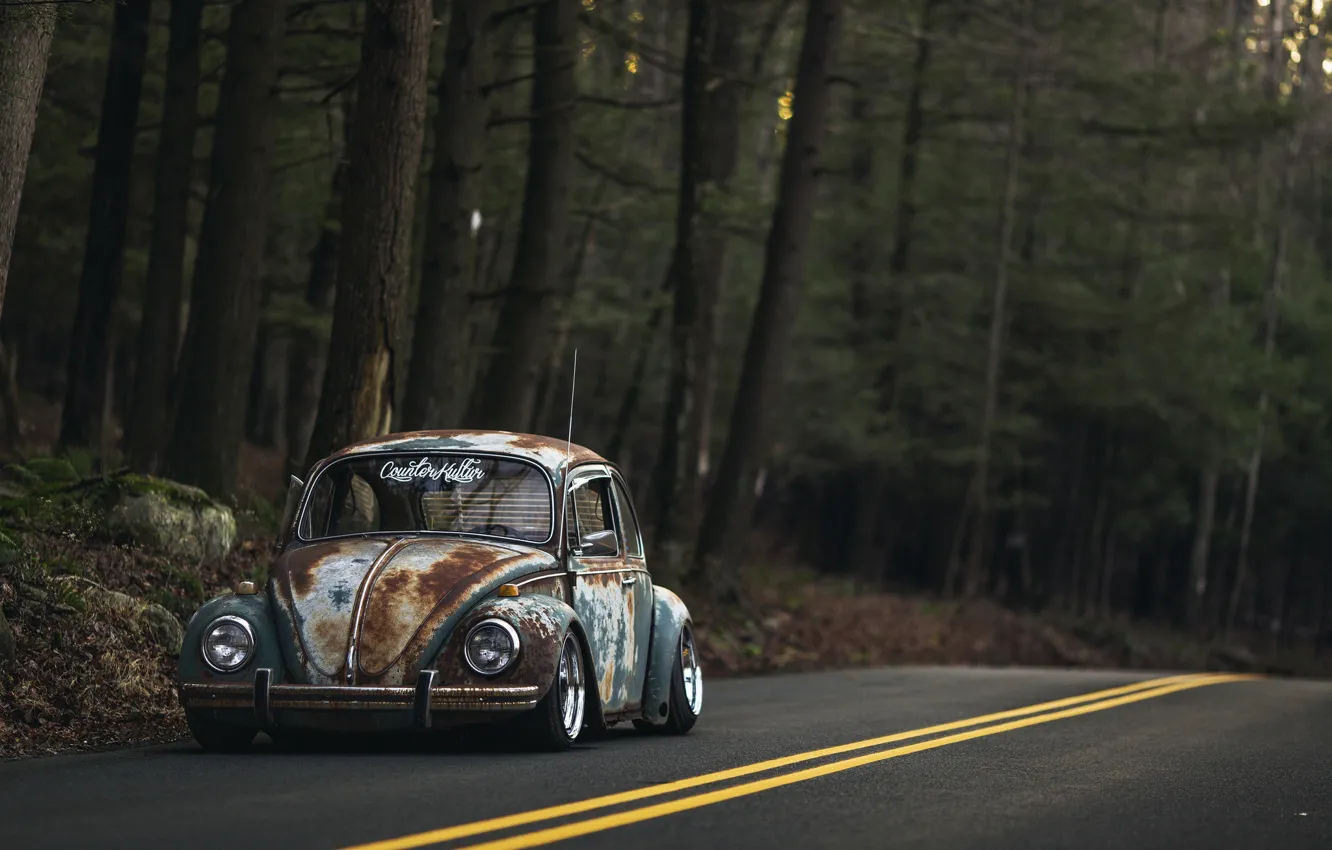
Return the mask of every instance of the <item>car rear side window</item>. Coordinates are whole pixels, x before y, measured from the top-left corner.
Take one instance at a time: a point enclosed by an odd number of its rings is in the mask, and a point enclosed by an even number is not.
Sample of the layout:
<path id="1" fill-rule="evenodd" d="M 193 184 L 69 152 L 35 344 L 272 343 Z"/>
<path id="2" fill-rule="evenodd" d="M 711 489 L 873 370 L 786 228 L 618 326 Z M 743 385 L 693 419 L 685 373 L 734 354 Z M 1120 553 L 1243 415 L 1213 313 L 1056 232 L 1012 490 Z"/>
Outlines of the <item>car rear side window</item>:
<path id="1" fill-rule="evenodd" d="M 644 554 L 642 541 L 639 526 L 629 496 L 622 483 L 617 478 L 614 482 L 614 487 L 623 535 L 625 541 L 626 553 L 629 557 L 642 558 Z"/>

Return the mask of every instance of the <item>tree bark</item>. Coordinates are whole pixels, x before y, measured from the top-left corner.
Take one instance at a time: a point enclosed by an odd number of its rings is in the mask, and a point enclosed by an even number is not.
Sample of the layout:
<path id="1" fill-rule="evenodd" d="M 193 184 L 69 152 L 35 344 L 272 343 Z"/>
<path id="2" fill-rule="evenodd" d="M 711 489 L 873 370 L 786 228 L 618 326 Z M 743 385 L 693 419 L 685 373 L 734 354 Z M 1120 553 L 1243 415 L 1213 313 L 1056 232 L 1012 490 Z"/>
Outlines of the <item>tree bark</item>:
<path id="1" fill-rule="evenodd" d="M 344 444 L 386 432 L 391 425 L 397 368 L 397 330 L 410 270 L 410 254 L 416 178 L 423 144 L 432 15 L 429 0 L 368 0 L 352 127 L 337 274 L 337 289 L 328 358 L 318 415 L 306 459 L 306 468 Z"/>
<path id="2" fill-rule="evenodd" d="M 494 0 L 458 0 L 451 13 L 444 69 L 439 82 L 434 155 L 430 180 L 425 250 L 402 423 L 409 430 L 457 424 L 469 388 L 465 379 L 466 311 L 475 283 L 477 239 L 471 228 L 472 213 L 479 208 L 482 191 L 481 176 L 486 157 L 486 129 L 490 114 L 486 87 L 492 79 L 494 55 L 493 28 L 489 21 Z"/>
<path id="3" fill-rule="evenodd" d="M 107 395 L 106 364 L 111 358 L 109 332 L 122 275 L 135 139 L 148 39 L 149 0 L 127 0 L 116 4 L 100 119 L 93 177 L 92 196 L 76 312 L 70 337 L 66 384 L 59 439 L 61 446 L 98 447 Z"/>
<path id="4" fill-rule="evenodd" d="M 674 290 L 669 384 L 652 487 L 653 525 L 657 541 L 689 543 L 697 523 L 700 500 L 700 456 L 711 407 L 707 394 L 715 349 L 716 308 L 726 248 L 725 231 L 707 218 L 709 199 L 724 190 L 734 172 L 738 155 L 741 109 L 740 73 L 743 57 L 739 48 L 740 16 L 734 5 L 690 0 L 683 82 L 683 109 L 678 200 L 674 245 L 669 274 Z"/>
<path id="5" fill-rule="evenodd" d="M 532 418 L 536 390 L 550 341 L 550 303 L 564 262 L 570 190 L 575 148 L 573 113 L 576 96 L 575 68 L 579 47 L 577 29 L 578 0 L 543 0 L 534 13 L 535 58 L 531 100 L 531 133 L 522 218 L 514 264 L 492 339 L 490 363 L 473 390 L 467 423 L 472 427 L 519 430 Z"/>
<path id="6" fill-rule="evenodd" d="M 1264 359 L 1270 363 L 1274 355 L 1276 334 L 1280 308 L 1280 295 L 1285 278 L 1296 155 L 1301 145 L 1302 130 L 1297 129 L 1284 150 L 1280 187 L 1280 199 L 1267 284 L 1264 296 Z M 1243 513 L 1241 522 L 1235 578 L 1228 602 L 1225 620 L 1225 636 L 1229 639 L 1233 633 L 1244 591 L 1249 579 L 1249 552 L 1268 423 L 1270 400 L 1265 386 L 1258 399 L 1258 424 L 1246 471 Z"/>
<path id="7" fill-rule="evenodd" d="M 56 25 L 56 5 L 0 5 L 0 311 L 2 311 L 22 193 L 52 39 Z"/>
<path id="8" fill-rule="evenodd" d="M 125 427 L 125 453 L 131 467 L 145 473 L 155 472 L 168 436 L 169 390 L 181 342 L 181 311 L 184 289 L 189 200 L 193 181 L 195 136 L 198 124 L 197 101 L 200 82 L 200 30 L 203 0 L 172 0 L 163 109 L 155 167 L 153 224 L 143 299 L 130 411 Z"/>
<path id="9" fill-rule="evenodd" d="M 810 0 L 795 80 L 793 114 L 787 126 L 787 140 L 782 162 L 778 198 L 767 241 L 759 299 L 746 349 L 726 443 L 699 536 L 694 561 L 699 569 L 728 549 L 728 537 L 733 530 L 745 527 L 753 506 L 755 473 L 767 455 L 772 437 L 772 414 L 785 372 L 785 359 L 793 328 L 819 182 L 820 161 L 830 101 L 830 69 L 843 13 L 843 0 Z"/>
<path id="10" fill-rule="evenodd" d="M 1217 493 L 1220 475 L 1220 464 L 1212 460 L 1200 474 L 1198 497 L 1198 516 L 1190 557 L 1189 582 L 1187 590 L 1186 619 L 1190 630 L 1199 631 L 1203 628 L 1205 616 L 1204 605 L 1208 588 L 1208 568 L 1216 511 Z"/>
<path id="11" fill-rule="evenodd" d="M 207 202 L 204 211 L 190 303 L 189 324 L 177 378 L 176 418 L 165 461 L 169 475 L 219 496 L 229 496 L 235 483 L 236 464 L 243 435 L 246 396 L 256 342 L 264 247 L 267 231 L 275 107 L 274 89 L 284 27 L 285 4 L 279 0 L 242 0 L 232 9 L 228 35 L 226 71 L 220 87 Z"/>
<path id="12" fill-rule="evenodd" d="M 304 465 L 319 408 L 330 335 L 314 326 L 295 329 L 288 364 L 286 419 L 286 446 L 289 475 L 304 476 Z M 324 320 L 331 314 L 335 297 L 337 276 L 338 216 L 346 178 L 346 158 L 339 151 L 325 214 L 325 223 L 311 252 L 305 300 L 313 319 Z M 344 113 L 344 126 L 350 126 L 349 115 Z"/>
<path id="13" fill-rule="evenodd" d="M 977 445 L 977 458 L 967 497 L 970 509 L 964 512 L 971 520 L 970 532 L 966 534 L 967 560 L 963 580 L 965 594 L 974 595 L 983 579 L 987 532 L 991 524 L 991 456 L 993 433 L 997 419 L 1000 373 L 1004 350 L 1004 331 L 1007 321 L 1007 302 L 1010 266 L 1017 213 L 1016 209 L 1025 129 L 1026 106 L 1029 93 L 1027 69 L 1028 53 L 1024 45 L 1019 45 L 1010 118 L 1005 180 L 1001 204 L 995 281 L 993 290 L 982 410 Z M 1024 32 L 1030 24 L 1033 0 L 1023 0 L 1021 28 Z M 955 590 L 960 567 L 950 563 L 948 590 L 950 594 Z"/>

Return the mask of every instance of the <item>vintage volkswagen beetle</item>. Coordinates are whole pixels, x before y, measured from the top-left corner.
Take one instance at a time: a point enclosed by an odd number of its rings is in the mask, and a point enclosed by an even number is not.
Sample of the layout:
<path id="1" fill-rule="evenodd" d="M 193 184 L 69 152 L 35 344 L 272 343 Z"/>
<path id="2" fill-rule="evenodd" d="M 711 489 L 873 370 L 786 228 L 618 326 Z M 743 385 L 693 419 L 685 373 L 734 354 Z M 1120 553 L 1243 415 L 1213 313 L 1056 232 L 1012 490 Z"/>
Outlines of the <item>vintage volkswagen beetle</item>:
<path id="1" fill-rule="evenodd" d="M 350 446 L 314 465 L 308 486 L 293 476 L 283 523 L 281 552 L 263 589 L 247 583 L 204 604 L 188 623 L 179 663 L 179 693 L 192 734 L 206 750 L 246 748 L 260 729 L 280 739 L 310 730 L 385 731 L 434 728 L 497 720 L 512 722 L 531 747 L 565 749 L 585 731 L 628 719 L 638 727 L 682 734 L 693 728 L 702 706 L 702 681 L 688 609 L 676 594 L 652 582 L 628 489 L 615 466 L 586 448 L 544 437 L 504 432 L 433 431 L 391 435 Z"/>

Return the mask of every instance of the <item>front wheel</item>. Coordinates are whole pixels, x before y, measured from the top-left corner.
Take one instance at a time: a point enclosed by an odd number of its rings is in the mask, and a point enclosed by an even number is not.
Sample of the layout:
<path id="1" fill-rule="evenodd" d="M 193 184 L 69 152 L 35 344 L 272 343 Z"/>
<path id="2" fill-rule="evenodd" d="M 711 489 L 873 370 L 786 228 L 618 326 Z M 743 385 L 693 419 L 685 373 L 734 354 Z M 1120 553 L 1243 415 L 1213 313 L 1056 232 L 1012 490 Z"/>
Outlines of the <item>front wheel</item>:
<path id="1" fill-rule="evenodd" d="M 257 734 L 257 729 L 222 723 L 202 712 L 194 710 L 186 710 L 187 724 L 194 738 L 205 751 L 231 753 L 243 751 L 248 748 Z"/>
<path id="2" fill-rule="evenodd" d="M 672 671 L 669 707 L 665 724 L 655 725 L 643 720 L 634 720 L 634 726 L 641 732 L 682 735 L 687 733 L 694 727 L 701 712 L 703 692 L 703 676 L 691 627 L 687 624 L 682 627 L 680 640 Z"/>
<path id="3" fill-rule="evenodd" d="M 581 644 L 577 636 L 572 631 L 565 636 L 555 677 L 546 694 L 534 709 L 522 717 L 523 734 L 527 744 L 534 749 L 557 751 L 566 749 L 572 745 L 582 730 L 585 717 L 587 692 Z"/>

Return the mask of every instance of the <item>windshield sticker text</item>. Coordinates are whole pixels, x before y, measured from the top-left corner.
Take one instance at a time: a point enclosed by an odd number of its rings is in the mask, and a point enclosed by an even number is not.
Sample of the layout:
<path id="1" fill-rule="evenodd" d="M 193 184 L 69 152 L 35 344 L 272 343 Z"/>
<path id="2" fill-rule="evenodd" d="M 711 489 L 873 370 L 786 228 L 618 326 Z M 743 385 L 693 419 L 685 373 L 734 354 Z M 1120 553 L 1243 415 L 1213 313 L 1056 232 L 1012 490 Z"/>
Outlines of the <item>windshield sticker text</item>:
<path id="1" fill-rule="evenodd" d="M 402 464 L 392 460 L 385 463 L 381 470 L 381 478 L 401 482 L 409 482 L 422 479 L 460 483 L 469 483 L 477 481 L 485 477 L 485 471 L 478 459 L 470 458 L 455 462 L 442 461 L 437 467 L 428 457 Z"/>

